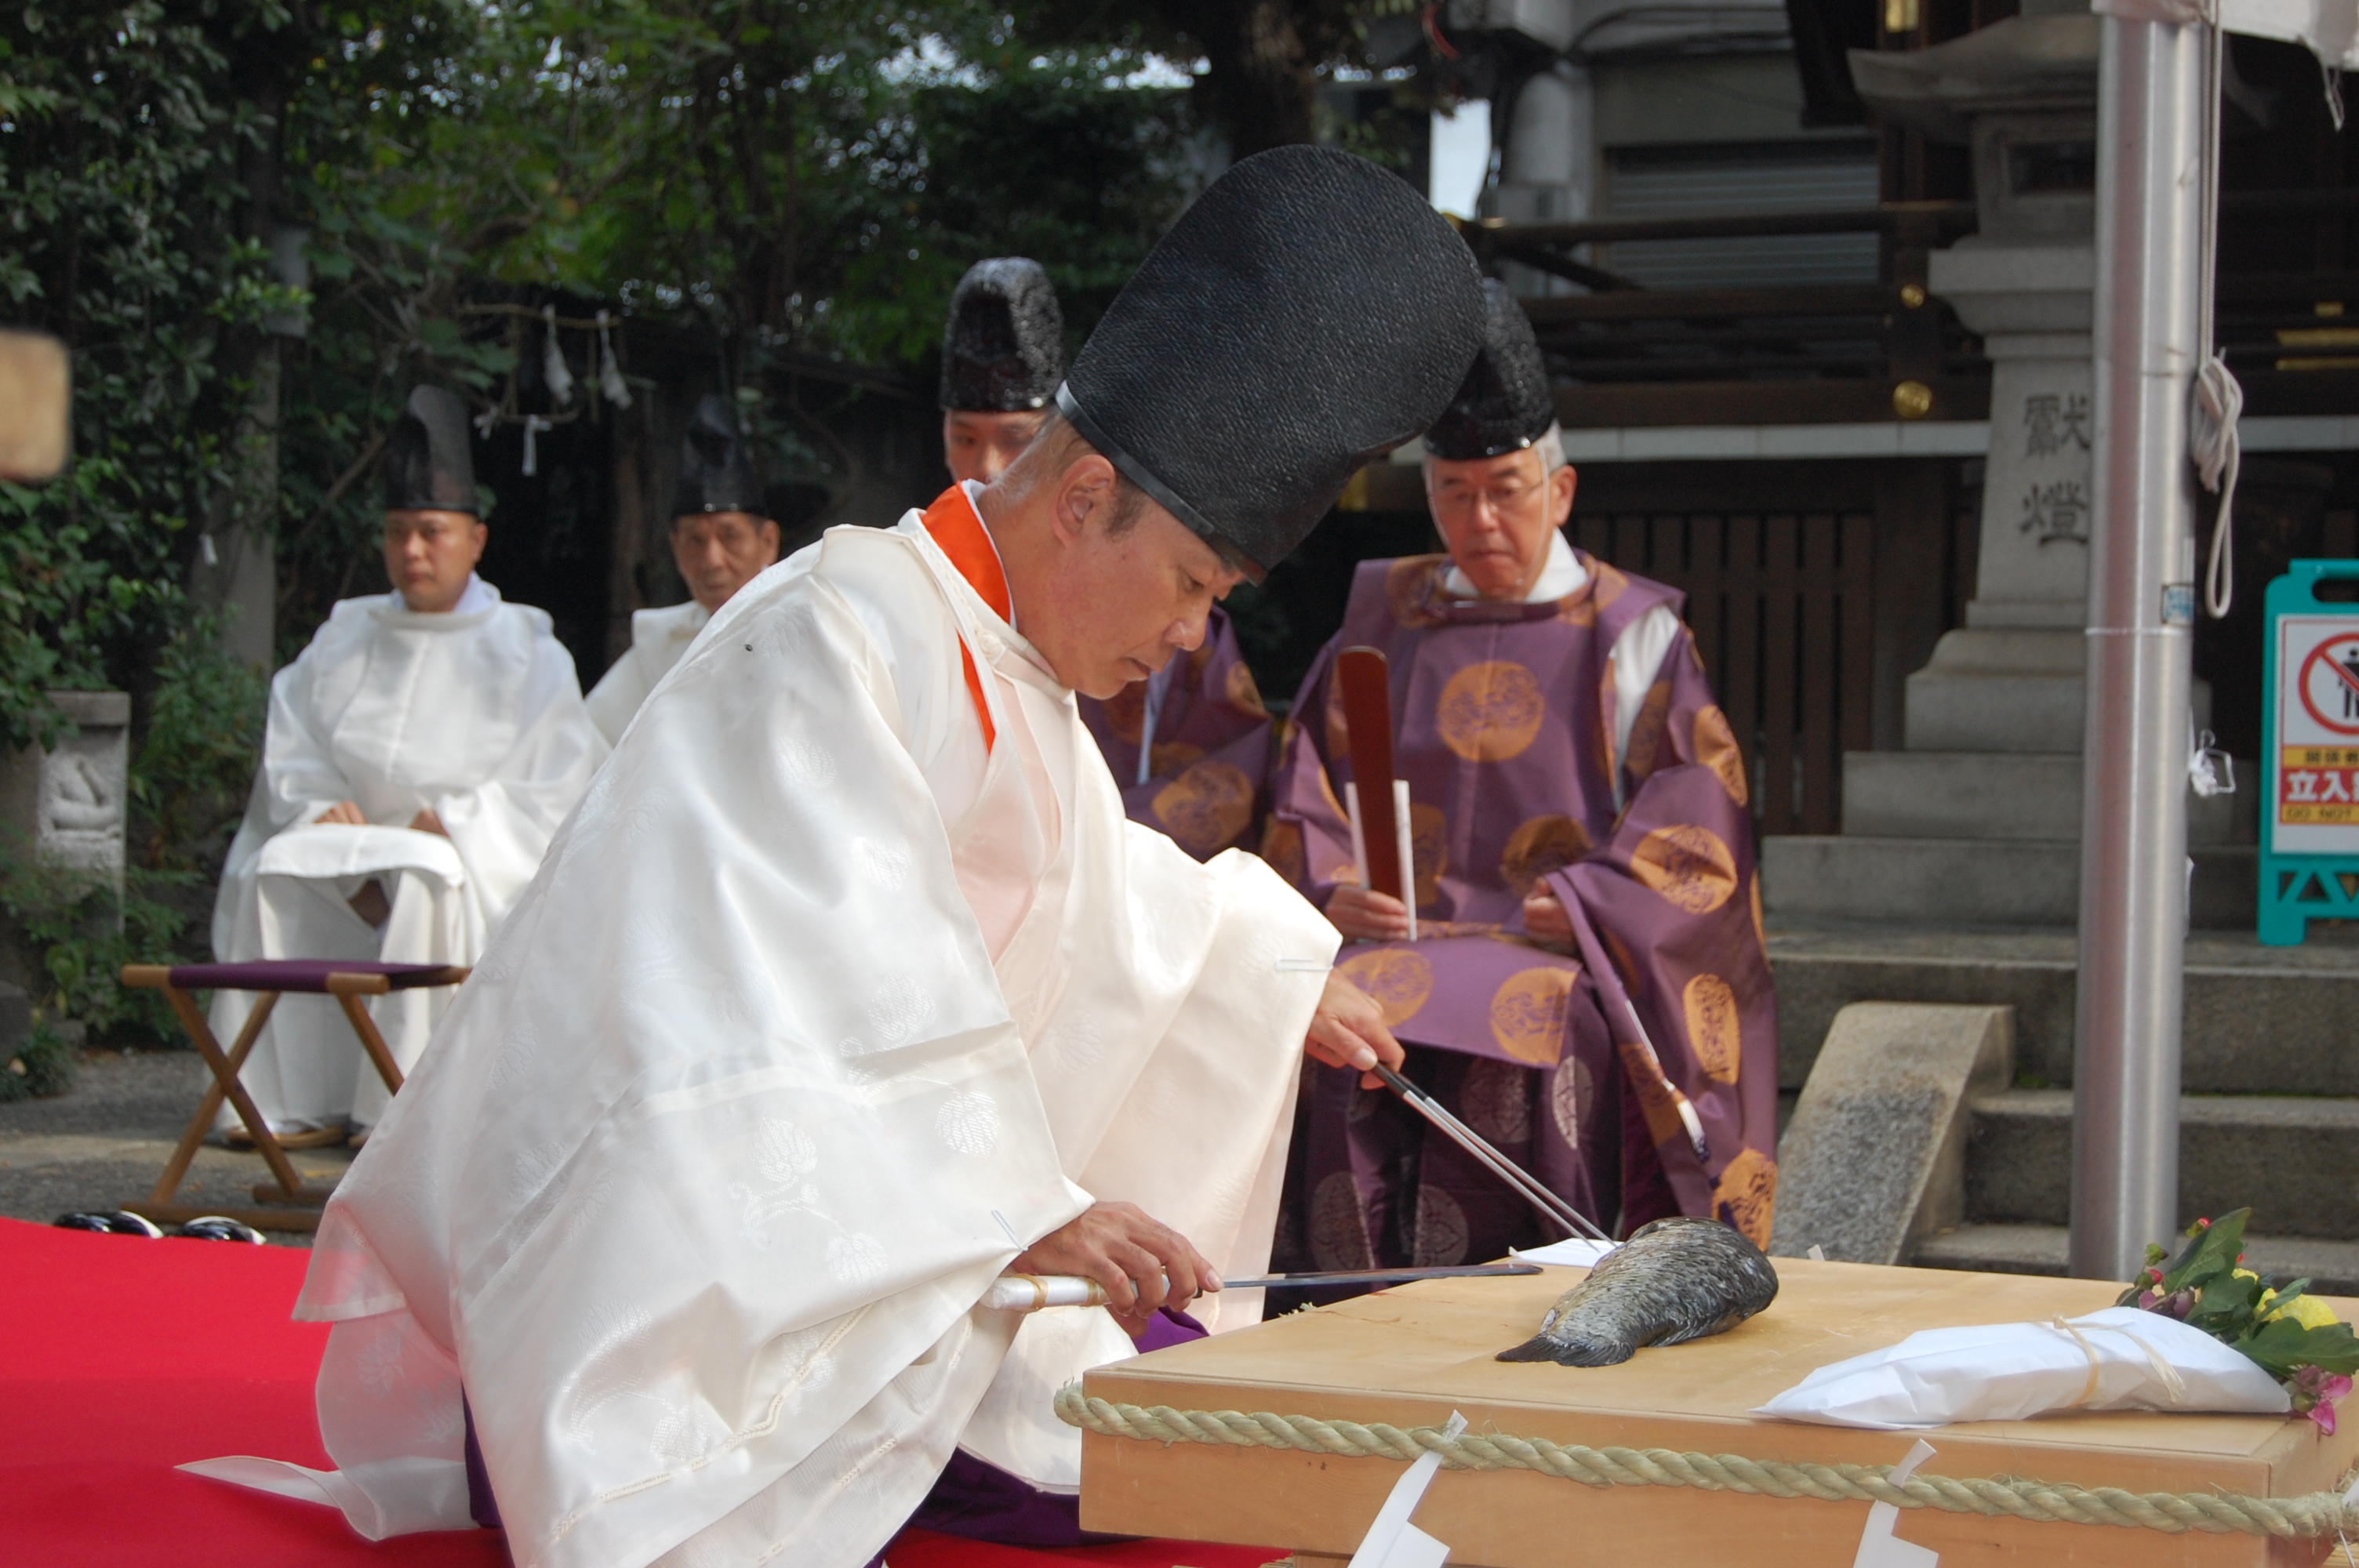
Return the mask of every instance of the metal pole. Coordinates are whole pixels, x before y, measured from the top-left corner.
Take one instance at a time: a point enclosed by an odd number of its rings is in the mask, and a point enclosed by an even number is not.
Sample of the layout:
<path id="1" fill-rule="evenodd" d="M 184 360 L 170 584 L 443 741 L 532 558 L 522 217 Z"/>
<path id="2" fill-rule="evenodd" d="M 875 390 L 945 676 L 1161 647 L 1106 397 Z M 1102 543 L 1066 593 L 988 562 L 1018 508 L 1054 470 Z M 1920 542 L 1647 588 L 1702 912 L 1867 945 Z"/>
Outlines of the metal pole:
<path id="1" fill-rule="evenodd" d="M 2201 359 L 2203 104 L 2210 85 L 2206 28 L 2102 16 L 2096 234 L 2095 427 L 2079 964 L 2071 1273 L 2083 1278 L 2130 1279 L 2148 1241 L 2168 1242 L 2176 1227 L 2184 946 L 2187 915 L 2186 795 L 2194 561 L 2188 422 L 2192 378 Z"/>

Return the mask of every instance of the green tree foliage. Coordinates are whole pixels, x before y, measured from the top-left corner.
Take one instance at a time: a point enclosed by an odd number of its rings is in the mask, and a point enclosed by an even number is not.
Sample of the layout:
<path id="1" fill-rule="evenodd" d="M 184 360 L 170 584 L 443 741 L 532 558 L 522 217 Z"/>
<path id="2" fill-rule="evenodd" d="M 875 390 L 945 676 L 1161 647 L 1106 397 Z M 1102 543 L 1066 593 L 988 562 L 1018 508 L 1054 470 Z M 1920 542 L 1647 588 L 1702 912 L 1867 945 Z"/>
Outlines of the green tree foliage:
<path id="1" fill-rule="evenodd" d="M 154 0 L 103 6 L 25 0 L 0 19 L 0 287 L 12 319 L 56 332 L 73 351 L 75 461 L 69 478 L 40 490 L 0 485 L 0 743 L 16 747 L 56 729 L 44 690 L 105 684 L 145 691 L 157 654 L 182 627 L 186 608 L 179 583 L 197 531 L 218 502 L 237 399 L 221 367 L 223 334 L 275 304 L 258 249 L 234 241 L 238 147 L 267 128 L 221 89 L 238 27 L 181 20 Z"/>
<path id="2" fill-rule="evenodd" d="M 804 0 L 558 0 L 492 9 L 452 4 L 407 12 L 397 27 L 365 11 L 322 16 L 312 66 L 292 93 L 286 131 L 288 216 L 310 226 L 316 294 L 309 339 L 286 360 L 281 638 L 289 655 L 333 598 L 373 588 L 374 458 L 409 384 L 430 378 L 493 403 L 518 362 L 512 319 L 482 313 L 487 292 L 559 290 L 714 334 L 739 385 L 772 391 L 775 367 L 799 353 L 923 370 L 957 276 L 976 258 L 1011 252 L 1043 255 L 1068 295 L 1076 332 L 1092 321 L 1185 199 L 1190 175 L 1181 93 L 1124 86 L 1145 59 L 1119 41 L 1049 49 L 1021 41 L 1008 17 L 967 5 Z"/>
<path id="3" fill-rule="evenodd" d="M 1237 78 L 1230 22 L 1150 5 L 1148 27 L 1052 0 L 1000 9 L 948 0 L 22 0 L 0 19 L 0 287 L 9 320 L 57 332 L 74 354 L 74 460 L 45 488 L 0 485 L 0 744 L 16 747 L 56 733 L 47 690 L 111 685 L 135 694 L 131 899 L 124 909 L 0 848 L 0 904 L 42 952 L 53 1005 L 103 1024 L 135 1015 L 106 977 L 123 957 L 201 956 L 201 915 L 261 730 L 261 677 L 229 663 L 182 586 L 206 532 L 234 522 L 276 535 L 280 657 L 293 656 L 336 598 L 377 589 L 378 457 L 409 386 L 433 380 L 492 406 L 538 346 L 512 307 L 557 297 L 603 303 L 710 335 L 756 413 L 824 445 L 786 372 L 817 355 L 927 374 L 951 286 L 982 255 L 1036 254 L 1058 280 L 1076 344 L 1201 178 L 1201 92 L 1140 84 L 1152 49 L 1208 50 L 1222 83 Z M 1278 16 L 1277 99 L 1307 104 L 1311 70 L 1351 50 L 1349 4 L 1258 0 L 1223 18 Z M 266 241 L 284 223 L 308 230 L 309 293 L 272 285 Z M 1251 147 L 1268 138 L 1230 104 L 1213 117 Z M 271 337 L 266 319 L 303 310 L 303 338 Z"/>

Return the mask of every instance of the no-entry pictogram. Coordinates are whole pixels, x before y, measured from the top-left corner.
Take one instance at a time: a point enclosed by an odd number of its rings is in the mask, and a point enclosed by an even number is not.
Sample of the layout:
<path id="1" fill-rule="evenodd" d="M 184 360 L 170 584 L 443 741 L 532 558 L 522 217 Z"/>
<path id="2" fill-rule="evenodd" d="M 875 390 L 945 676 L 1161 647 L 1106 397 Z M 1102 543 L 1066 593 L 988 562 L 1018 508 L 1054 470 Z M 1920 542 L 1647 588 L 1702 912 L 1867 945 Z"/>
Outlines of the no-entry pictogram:
<path id="1" fill-rule="evenodd" d="M 2345 633 L 2320 640 L 2304 658 L 2297 687 L 2299 698 L 2310 718 L 2332 733 L 2359 737 L 2359 633 Z"/>

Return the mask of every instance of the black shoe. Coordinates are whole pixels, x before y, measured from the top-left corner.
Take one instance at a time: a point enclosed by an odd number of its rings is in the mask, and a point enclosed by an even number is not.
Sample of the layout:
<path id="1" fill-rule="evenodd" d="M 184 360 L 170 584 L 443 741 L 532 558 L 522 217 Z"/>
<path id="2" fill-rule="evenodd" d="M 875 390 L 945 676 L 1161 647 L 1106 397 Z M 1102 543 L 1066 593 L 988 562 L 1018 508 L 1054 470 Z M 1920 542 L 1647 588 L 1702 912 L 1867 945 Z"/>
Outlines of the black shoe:
<path id="1" fill-rule="evenodd" d="M 176 1238 L 239 1242 L 258 1245 L 265 1245 L 265 1238 L 259 1230 L 234 1219 L 218 1216 L 209 1216 L 197 1218 L 177 1227 L 170 1234 Z"/>
<path id="2" fill-rule="evenodd" d="M 70 1213 L 60 1217 L 52 1222 L 54 1227 L 94 1233 L 146 1237 L 159 1239 L 165 1233 L 143 1217 L 121 1210 L 104 1213 L 81 1212 Z"/>

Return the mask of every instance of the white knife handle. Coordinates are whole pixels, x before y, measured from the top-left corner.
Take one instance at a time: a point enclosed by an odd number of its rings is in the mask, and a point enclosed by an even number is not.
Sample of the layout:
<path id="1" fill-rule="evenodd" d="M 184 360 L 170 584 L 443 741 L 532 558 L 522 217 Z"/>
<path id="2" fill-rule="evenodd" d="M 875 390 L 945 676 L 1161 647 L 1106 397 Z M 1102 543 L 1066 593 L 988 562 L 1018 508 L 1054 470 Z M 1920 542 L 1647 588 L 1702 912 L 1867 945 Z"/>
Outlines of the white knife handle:
<path id="1" fill-rule="evenodd" d="M 1109 1300 L 1103 1286 L 1091 1278 L 1070 1276 L 1039 1276 L 1010 1272 L 995 1280 L 986 1291 L 980 1304 L 989 1309 L 1028 1313 L 1050 1307 L 1106 1305 Z"/>

